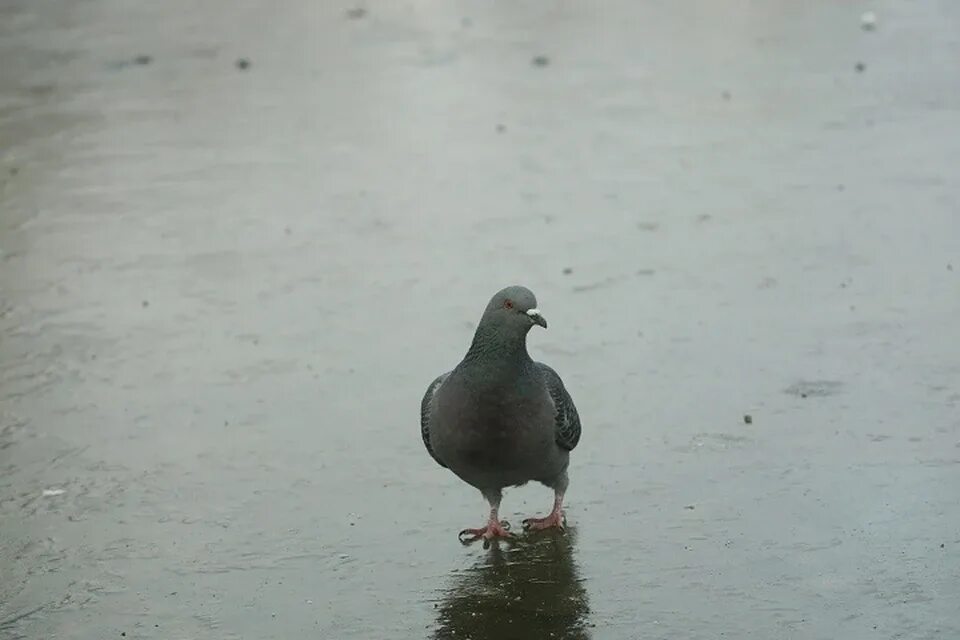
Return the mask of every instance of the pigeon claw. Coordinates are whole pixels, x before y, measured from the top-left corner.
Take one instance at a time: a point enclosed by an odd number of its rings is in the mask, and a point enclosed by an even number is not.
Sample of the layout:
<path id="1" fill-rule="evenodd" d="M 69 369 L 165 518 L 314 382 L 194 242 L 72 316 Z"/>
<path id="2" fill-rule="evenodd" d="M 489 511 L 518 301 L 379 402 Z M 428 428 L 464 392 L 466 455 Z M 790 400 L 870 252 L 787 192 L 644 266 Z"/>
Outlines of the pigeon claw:
<path id="1" fill-rule="evenodd" d="M 512 538 L 513 534 L 510 531 L 510 524 L 506 521 L 492 521 L 482 528 L 468 528 L 461 531 L 458 535 L 460 542 L 467 545 L 482 539 L 484 542 L 484 548 L 489 548 L 491 540 Z"/>
<path id="2" fill-rule="evenodd" d="M 525 531 L 539 531 L 554 528 L 558 529 L 561 533 L 565 531 L 565 519 L 561 511 L 555 511 L 543 518 L 529 518 L 524 520 L 522 524 Z"/>

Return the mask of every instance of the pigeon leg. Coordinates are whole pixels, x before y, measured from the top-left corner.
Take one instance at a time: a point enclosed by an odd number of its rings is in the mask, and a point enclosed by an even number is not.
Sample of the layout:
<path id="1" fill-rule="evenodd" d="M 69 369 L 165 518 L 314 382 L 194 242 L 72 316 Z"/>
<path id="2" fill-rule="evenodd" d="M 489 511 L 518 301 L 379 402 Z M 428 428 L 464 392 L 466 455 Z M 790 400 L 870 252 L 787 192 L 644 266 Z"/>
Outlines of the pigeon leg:
<path id="1" fill-rule="evenodd" d="M 507 521 L 500 521 L 498 517 L 498 512 L 501 499 L 501 491 L 494 492 L 484 492 L 485 497 L 487 498 L 491 508 L 487 525 L 481 528 L 471 528 L 465 529 L 460 532 L 458 537 L 462 543 L 468 544 L 483 538 L 485 547 L 489 546 L 490 541 L 497 538 L 509 538 L 513 535 L 509 532 L 510 526 Z"/>
<path id="2" fill-rule="evenodd" d="M 562 531 L 564 530 L 564 517 L 562 507 L 564 493 L 556 490 L 553 508 L 550 514 L 543 518 L 530 518 L 523 521 L 524 530 L 533 531 L 542 530 L 555 527 Z"/>

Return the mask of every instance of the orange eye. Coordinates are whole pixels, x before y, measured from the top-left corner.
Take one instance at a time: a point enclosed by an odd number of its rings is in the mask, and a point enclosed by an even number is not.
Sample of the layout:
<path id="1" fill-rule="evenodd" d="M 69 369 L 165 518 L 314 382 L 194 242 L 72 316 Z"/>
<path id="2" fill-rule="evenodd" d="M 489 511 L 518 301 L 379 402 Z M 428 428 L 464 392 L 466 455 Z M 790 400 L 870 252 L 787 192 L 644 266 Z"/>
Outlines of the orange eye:
<path id="1" fill-rule="evenodd" d="M 513 309 L 514 305 L 511 299 L 506 299 L 503 304 L 504 308 L 509 309 Z"/>

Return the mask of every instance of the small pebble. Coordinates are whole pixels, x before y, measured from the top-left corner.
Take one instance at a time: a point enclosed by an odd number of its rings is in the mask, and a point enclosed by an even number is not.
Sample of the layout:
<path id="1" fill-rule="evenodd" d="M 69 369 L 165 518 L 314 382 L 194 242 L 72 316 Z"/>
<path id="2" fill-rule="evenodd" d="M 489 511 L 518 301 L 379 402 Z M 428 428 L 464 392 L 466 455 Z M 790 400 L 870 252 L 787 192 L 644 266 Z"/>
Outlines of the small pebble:
<path id="1" fill-rule="evenodd" d="M 861 28 L 865 31 L 871 31 L 875 30 L 877 23 L 877 15 L 871 11 L 866 11 L 861 16 Z"/>
<path id="2" fill-rule="evenodd" d="M 502 133 L 506 131 L 506 126 L 503 124 L 498 123 L 496 126 L 496 130 L 498 133 Z"/>
<path id="3" fill-rule="evenodd" d="M 241 70 L 247 70 L 251 65 L 250 59 L 244 58 L 239 58 L 235 63 L 236 67 Z"/>
<path id="4" fill-rule="evenodd" d="M 808 394 L 806 393 L 801 393 L 801 398 L 807 398 L 808 396 Z"/>
<path id="5" fill-rule="evenodd" d="M 567 267 L 563 269 L 562 272 L 564 275 L 569 275 L 573 273 L 573 269 L 569 267 Z"/>
<path id="6" fill-rule="evenodd" d="M 953 271 L 953 265 L 949 263 L 947 265 L 947 270 L 949 271 Z"/>
<path id="7" fill-rule="evenodd" d="M 695 509 L 695 505 L 686 505 L 684 508 L 684 509 L 689 510 L 693 510 Z"/>
<path id="8" fill-rule="evenodd" d="M 143 300 L 141 304 L 143 308 L 145 308 L 149 307 L 149 301 L 147 300 Z"/>
<path id="9" fill-rule="evenodd" d="M 152 61 L 152 56 L 144 54 L 140 54 L 134 58 L 134 63 L 138 65 L 149 65 Z"/>
<path id="10" fill-rule="evenodd" d="M 857 62 L 855 66 L 855 71 L 859 73 L 865 72 L 866 68 L 866 67 L 865 63 L 861 62 Z"/>
<path id="11" fill-rule="evenodd" d="M 544 55 L 537 55 L 531 61 L 534 66 L 545 67 L 550 64 L 550 60 L 548 56 Z"/>
<path id="12" fill-rule="evenodd" d="M 941 549 L 945 548 L 945 544 L 943 543 L 941 543 L 940 546 Z"/>
<path id="13" fill-rule="evenodd" d="M 745 414 L 743 418 L 745 424 L 752 424 L 753 420 L 752 415 L 749 414 Z"/>

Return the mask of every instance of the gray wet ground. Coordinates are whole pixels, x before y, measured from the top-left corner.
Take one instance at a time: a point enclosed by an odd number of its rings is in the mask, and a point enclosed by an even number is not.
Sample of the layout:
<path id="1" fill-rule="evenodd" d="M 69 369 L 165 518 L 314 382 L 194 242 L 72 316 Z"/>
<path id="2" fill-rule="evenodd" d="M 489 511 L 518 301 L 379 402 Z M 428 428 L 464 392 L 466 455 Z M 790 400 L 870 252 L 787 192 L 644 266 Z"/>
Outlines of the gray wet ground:
<path id="1" fill-rule="evenodd" d="M 960 5 L 953 2 L 716 2 L 371 2 L 367 3 L 8 0 L 0 12 L 0 637 L 36 639 L 143 638 L 960 638 L 960 180 Z M 427 382 L 462 356 L 488 295 L 514 281 L 534 288 L 551 329 L 531 335 L 531 352 L 560 370 L 579 406 L 586 431 L 572 462 L 567 537 L 544 536 L 490 551 L 458 544 L 455 532 L 484 520 L 482 498 L 429 459 L 418 436 L 418 404 Z M 502 512 L 515 523 L 550 507 L 549 491 L 529 486 L 508 492 Z M 860 29 L 865 9 L 879 16 L 874 32 Z"/>

